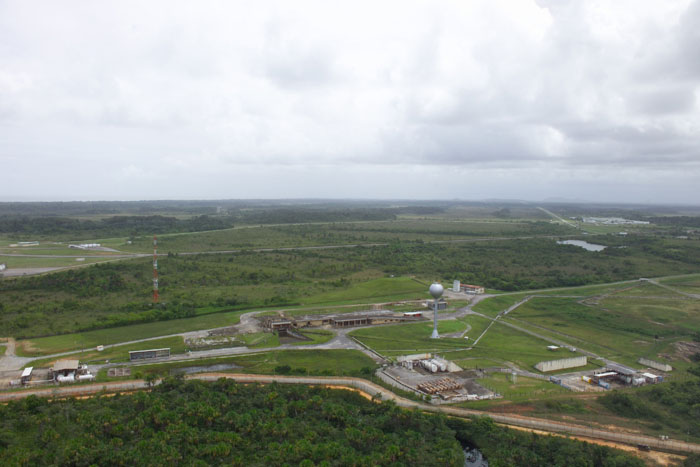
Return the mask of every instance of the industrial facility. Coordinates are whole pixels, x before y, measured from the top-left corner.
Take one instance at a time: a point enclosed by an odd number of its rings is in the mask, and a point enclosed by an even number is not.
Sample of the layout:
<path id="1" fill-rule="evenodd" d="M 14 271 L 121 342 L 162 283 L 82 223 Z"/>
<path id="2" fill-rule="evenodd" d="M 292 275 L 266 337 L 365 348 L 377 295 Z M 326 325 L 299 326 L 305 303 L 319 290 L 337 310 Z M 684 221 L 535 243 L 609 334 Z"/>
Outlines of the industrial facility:
<path id="1" fill-rule="evenodd" d="M 165 358 L 170 356 L 170 348 L 162 348 L 160 349 L 152 349 L 133 351 L 129 351 L 129 357 L 130 361 L 138 361 L 150 359 Z"/>
<path id="2" fill-rule="evenodd" d="M 401 314 L 389 312 L 385 310 L 369 310 L 363 312 L 320 315 L 313 315 L 294 317 L 266 316 L 259 318 L 263 329 L 269 332 L 278 333 L 300 328 L 328 326 L 335 328 L 340 328 L 389 324 L 420 321 L 424 319 L 423 312 L 406 312 Z"/>
<path id="3" fill-rule="evenodd" d="M 90 373 L 86 364 L 80 364 L 78 360 L 58 360 L 49 371 L 49 378 L 50 378 L 59 383 L 69 383 L 79 381 L 91 381 L 96 377 Z"/>
<path id="4" fill-rule="evenodd" d="M 491 399 L 498 397 L 493 392 L 478 384 L 475 380 L 479 376 L 472 371 L 465 371 L 453 362 L 429 353 L 398 356 L 395 364 L 381 369 L 377 374 L 382 380 L 396 387 L 424 396 L 429 396 L 432 403 L 466 401 L 470 400 Z"/>
<path id="5" fill-rule="evenodd" d="M 469 295 L 485 294 L 485 289 L 483 286 L 467 284 L 463 284 L 458 280 L 453 280 L 453 285 L 452 292 L 471 294 Z"/>

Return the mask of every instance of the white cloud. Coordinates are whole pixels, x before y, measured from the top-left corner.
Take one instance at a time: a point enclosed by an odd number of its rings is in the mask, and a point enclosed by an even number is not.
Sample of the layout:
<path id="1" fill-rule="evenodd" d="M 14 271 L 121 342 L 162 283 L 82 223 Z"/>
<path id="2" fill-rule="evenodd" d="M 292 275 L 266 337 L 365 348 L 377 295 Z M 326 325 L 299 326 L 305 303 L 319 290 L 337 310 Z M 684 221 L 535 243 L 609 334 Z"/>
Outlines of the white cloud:
<path id="1" fill-rule="evenodd" d="M 548 0 L 407 2 L 165 2 L 0 2 L 0 162 L 12 176 L 0 193 L 1 198 L 117 198 L 311 196 L 472 197 L 507 197 L 562 196 L 575 187 L 579 199 L 609 196 L 631 201 L 654 190 L 660 201 L 683 201 L 700 193 L 690 175 L 700 175 L 699 1 Z M 425 173 L 435 175 L 442 186 L 416 187 Z M 470 173 L 480 173 L 477 191 L 462 181 Z M 69 190 L 60 178 L 64 169 L 75 176 Z M 531 180 L 552 180 L 532 190 Z M 611 173 L 619 178 L 621 190 L 608 180 Z M 635 181 L 649 178 L 651 185 L 635 187 Z"/>

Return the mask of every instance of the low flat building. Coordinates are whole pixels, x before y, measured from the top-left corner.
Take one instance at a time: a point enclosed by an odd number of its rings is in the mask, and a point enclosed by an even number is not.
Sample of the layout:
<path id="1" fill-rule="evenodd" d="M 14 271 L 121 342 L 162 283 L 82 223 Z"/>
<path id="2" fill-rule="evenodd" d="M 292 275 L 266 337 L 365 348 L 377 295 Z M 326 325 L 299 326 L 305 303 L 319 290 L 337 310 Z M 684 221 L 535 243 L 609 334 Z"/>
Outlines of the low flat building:
<path id="1" fill-rule="evenodd" d="M 149 359 L 161 358 L 170 357 L 170 348 L 162 348 L 160 349 L 152 349 L 133 351 L 129 351 L 129 355 L 130 361 L 137 361 Z"/>

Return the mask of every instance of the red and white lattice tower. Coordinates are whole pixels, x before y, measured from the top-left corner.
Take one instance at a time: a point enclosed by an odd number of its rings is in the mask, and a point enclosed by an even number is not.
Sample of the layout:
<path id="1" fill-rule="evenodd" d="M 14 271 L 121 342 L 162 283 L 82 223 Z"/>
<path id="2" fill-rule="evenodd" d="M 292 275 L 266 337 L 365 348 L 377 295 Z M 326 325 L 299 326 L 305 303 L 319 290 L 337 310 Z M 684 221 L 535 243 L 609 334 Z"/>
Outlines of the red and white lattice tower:
<path id="1" fill-rule="evenodd" d="M 159 303 L 158 278 L 158 274 L 157 253 L 157 239 L 154 234 L 153 241 L 154 252 L 153 255 L 153 303 Z"/>

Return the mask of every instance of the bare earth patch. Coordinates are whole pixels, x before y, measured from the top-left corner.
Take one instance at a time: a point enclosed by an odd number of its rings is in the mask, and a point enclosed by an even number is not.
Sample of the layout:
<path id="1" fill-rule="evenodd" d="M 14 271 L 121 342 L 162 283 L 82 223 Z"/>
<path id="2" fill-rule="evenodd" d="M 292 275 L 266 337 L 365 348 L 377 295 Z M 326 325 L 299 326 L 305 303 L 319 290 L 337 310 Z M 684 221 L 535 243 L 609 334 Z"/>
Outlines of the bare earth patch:
<path id="1" fill-rule="evenodd" d="M 678 341 L 673 344 L 674 350 L 674 356 L 681 359 L 686 362 L 691 362 L 690 357 L 700 352 L 700 342 Z"/>

